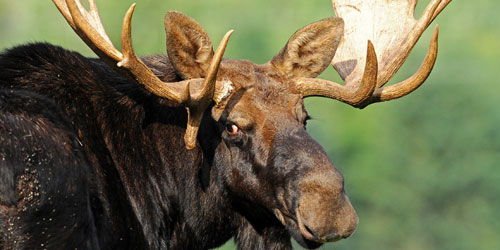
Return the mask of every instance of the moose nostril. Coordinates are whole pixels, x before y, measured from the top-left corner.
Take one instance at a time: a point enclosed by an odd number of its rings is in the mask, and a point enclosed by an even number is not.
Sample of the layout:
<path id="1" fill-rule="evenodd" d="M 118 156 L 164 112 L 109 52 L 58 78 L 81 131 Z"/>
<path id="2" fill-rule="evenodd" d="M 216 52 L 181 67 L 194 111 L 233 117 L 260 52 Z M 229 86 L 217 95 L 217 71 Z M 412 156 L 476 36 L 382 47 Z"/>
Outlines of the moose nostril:
<path id="1" fill-rule="evenodd" d="M 316 232 L 312 229 L 305 223 L 304 219 L 301 215 L 299 218 L 299 229 L 303 237 L 309 240 L 319 242 L 325 243 L 326 242 L 335 242 L 340 240 L 344 238 L 347 238 L 342 236 L 337 233 L 333 232 L 329 234 L 325 235 L 317 234 L 320 232 Z"/>
<path id="2" fill-rule="evenodd" d="M 297 213 L 297 220 L 300 232 L 305 239 L 321 243 L 331 242 L 335 242 L 346 238 L 350 236 L 354 231 L 355 227 L 344 225 L 349 230 L 340 230 L 334 226 L 332 226 L 336 223 L 326 220 L 318 218 L 314 219 L 314 217 L 309 216 L 305 215 L 299 206 Z M 351 220 L 356 222 L 352 225 L 357 225 L 357 218 L 356 216 L 356 220 Z"/>
<path id="3" fill-rule="evenodd" d="M 335 242 L 340 240 L 344 237 L 342 237 L 338 234 L 336 233 L 332 233 L 325 236 L 325 237 L 321 239 L 322 241 L 327 242 Z"/>
<path id="4" fill-rule="evenodd" d="M 304 218 L 301 216 L 299 223 L 299 228 L 302 234 L 306 239 L 319 242 L 335 242 L 340 240 L 344 237 L 342 237 L 338 234 L 334 232 L 327 235 L 320 235 L 312 229 L 305 223 Z"/>

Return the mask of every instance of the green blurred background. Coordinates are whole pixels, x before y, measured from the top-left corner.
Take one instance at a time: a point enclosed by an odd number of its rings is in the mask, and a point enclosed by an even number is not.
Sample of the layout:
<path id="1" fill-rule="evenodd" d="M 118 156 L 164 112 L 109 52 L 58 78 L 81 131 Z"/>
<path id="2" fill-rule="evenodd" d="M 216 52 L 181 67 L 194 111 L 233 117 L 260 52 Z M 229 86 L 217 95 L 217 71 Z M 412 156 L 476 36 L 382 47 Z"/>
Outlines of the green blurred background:
<path id="1" fill-rule="evenodd" d="M 360 218 L 359 226 L 354 236 L 340 242 L 325 245 L 321 249 L 438 249 L 442 250 L 481 249 L 500 249 L 500 68 L 500 0 L 466 1 L 454 0 L 434 22 L 440 24 L 440 44 L 438 60 L 431 76 L 421 88 L 403 99 L 373 105 L 361 111 L 336 101 L 319 98 L 310 98 L 306 100 L 308 110 L 314 119 L 308 124 L 308 130 L 325 148 L 333 162 L 345 176 L 347 190 Z M 249 59 L 257 63 L 265 63 L 282 47 L 293 32 L 307 24 L 334 15 L 330 0 L 261 0 L 245 1 L 223 0 L 143 0 L 138 2 L 133 24 L 133 36 L 137 53 L 143 55 L 165 52 L 163 17 L 167 10 L 178 10 L 194 18 L 205 27 L 216 45 L 226 30 L 235 29 L 225 57 Z M 0 50 L 26 42 L 47 41 L 90 56 L 95 56 L 69 27 L 49 0 L 28 0 L 14 1 L 0 0 Z M 102 0 L 97 2 L 104 23 L 113 42 L 118 46 L 122 19 L 132 0 Z M 405 65 L 392 82 L 397 82 L 413 74 L 423 60 L 430 38 L 429 30 L 419 42 Z M 339 81 L 338 75 L 330 69 L 320 77 Z M 418 16 L 429 1 L 422 1 L 418 6 Z M 234 244 L 230 242 L 220 249 L 234 249 Z"/>

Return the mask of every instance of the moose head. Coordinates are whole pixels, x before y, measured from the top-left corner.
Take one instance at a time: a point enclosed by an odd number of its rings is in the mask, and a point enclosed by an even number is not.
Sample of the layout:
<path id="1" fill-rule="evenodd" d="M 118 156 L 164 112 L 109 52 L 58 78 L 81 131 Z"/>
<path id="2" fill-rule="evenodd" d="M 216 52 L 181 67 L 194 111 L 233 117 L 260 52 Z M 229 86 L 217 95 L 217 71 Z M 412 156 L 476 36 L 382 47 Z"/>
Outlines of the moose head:
<path id="1" fill-rule="evenodd" d="M 270 214 L 303 246 L 314 248 L 325 242 L 336 241 L 351 235 L 357 226 L 358 218 L 344 190 L 344 180 L 340 172 L 333 166 L 323 148 L 309 136 L 305 129 L 308 118 L 303 99 L 310 96 L 320 96 L 338 100 L 361 109 L 373 103 L 395 99 L 408 94 L 420 86 L 430 74 L 437 56 L 437 26 L 433 36 L 428 54 L 417 73 L 403 82 L 384 87 L 399 69 L 422 33 L 451 0 L 432 0 L 418 22 L 412 17 L 417 0 L 375 1 L 332 0 L 338 17 L 324 19 L 298 30 L 278 54 L 265 64 L 259 65 L 243 60 L 221 59 L 232 31 L 226 33 L 215 53 L 207 33 L 196 21 L 178 12 L 168 12 L 165 19 L 168 57 L 173 68 L 182 81 L 168 82 L 160 80 L 146 64 L 134 53 L 131 40 L 131 20 L 135 4 L 130 7 L 124 19 L 122 34 L 122 53 L 114 47 L 103 28 L 94 1 L 90 0 L 90 11 L 86 10 L 78 0 L 53 0 L 70 25 L 99 57 L 119 72 L 156 95 L 186 107 L 188 119 L 184 137 L 186 150 L 194 150 L 203 143 L 198 132 L 203 123 L 213 123 L 217 129 L 212 136 L 219 140 L 209 140 L 214 151 L 214 167 L 221 169 L 220 182 L 242 210 L 258 209 Z M 331 63 L 345 81 L 345 85 L 317 78 Z"/>

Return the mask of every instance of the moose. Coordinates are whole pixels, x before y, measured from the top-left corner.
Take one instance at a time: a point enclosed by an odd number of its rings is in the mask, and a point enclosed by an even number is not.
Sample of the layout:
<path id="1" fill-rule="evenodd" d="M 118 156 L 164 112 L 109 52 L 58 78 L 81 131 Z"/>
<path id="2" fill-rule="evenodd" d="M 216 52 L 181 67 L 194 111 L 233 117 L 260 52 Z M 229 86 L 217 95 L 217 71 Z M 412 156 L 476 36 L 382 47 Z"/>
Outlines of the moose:
<path id="1" fill-rule="evenodd" d="M 47 43 L 28 44 L 9 49 L 0 54 L 0 249 L 206 249 L 218 247 L 233 237 L 239 249 L 292 249 L 291 237 L 304 247 L 314 249 L 327 242 L 333 242 L 349 237 L 358 226 L 358 217 L 344 189 L 344 180 L 320 145 L 309 136 L 305 129 L 308 116 L 302 99 L 312 96 L 332 98 L 358 108 L 405 96 L 420 86 L 430 74 L 437 56 L 438 30 L 436 26 L 426 58 L 416 73 L 405 81 L 384 87 L 401 66 L 423 32 L 451 0 L 432 0 L 418 21 L 412 17 L 418 0 L 375 1 L 332 0 L 336 16 L 306 26 L 293 34 L 285 46 L 267 63 L 260 65 L 244 60 L 222 59 L 232 31 L 228 32 L 214 52 L 210 38 L 197 22 L 181 13 L 170 10 L 165 17 L 167 54 L 139 57 L 134 52 L 131 40 L 131 21 L 135 3 L 125 15 L 122 31 L 122 52 L 113 46 L 101 23 L 95 2 L 90 0 L 88 10 L 77 0 L 52 0 L 68 23 L 100 59 L 89 58 Z M 346 84 L 315 78 L 332 63 Z"/>

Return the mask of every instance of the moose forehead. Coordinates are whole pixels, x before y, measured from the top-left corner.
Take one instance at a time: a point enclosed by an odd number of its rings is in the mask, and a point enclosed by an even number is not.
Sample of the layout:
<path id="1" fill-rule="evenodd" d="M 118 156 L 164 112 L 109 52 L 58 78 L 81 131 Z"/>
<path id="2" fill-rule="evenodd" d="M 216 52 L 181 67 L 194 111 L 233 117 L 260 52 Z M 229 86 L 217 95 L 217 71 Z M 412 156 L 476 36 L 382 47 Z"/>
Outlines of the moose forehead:
<path id="1" fill-rule="evenodd" d="M 270 64 L 258 65 L 246 60 L 234 60 L 226 59 L 221 64 L 218 76 L 222 79 L 227 79 L 232 82 L 234 89 L 233 94 L 228 104 L 230 109 L 236 113 L 240 113 L 244 112 L 248 116 L 268 116 L 283 117 L 283 115 L 291 115 L 296 119 L 300 120 L 305 111 L 303 107 L 303 101 L 299 92 L 291 80 L 272 66 Z"/>

